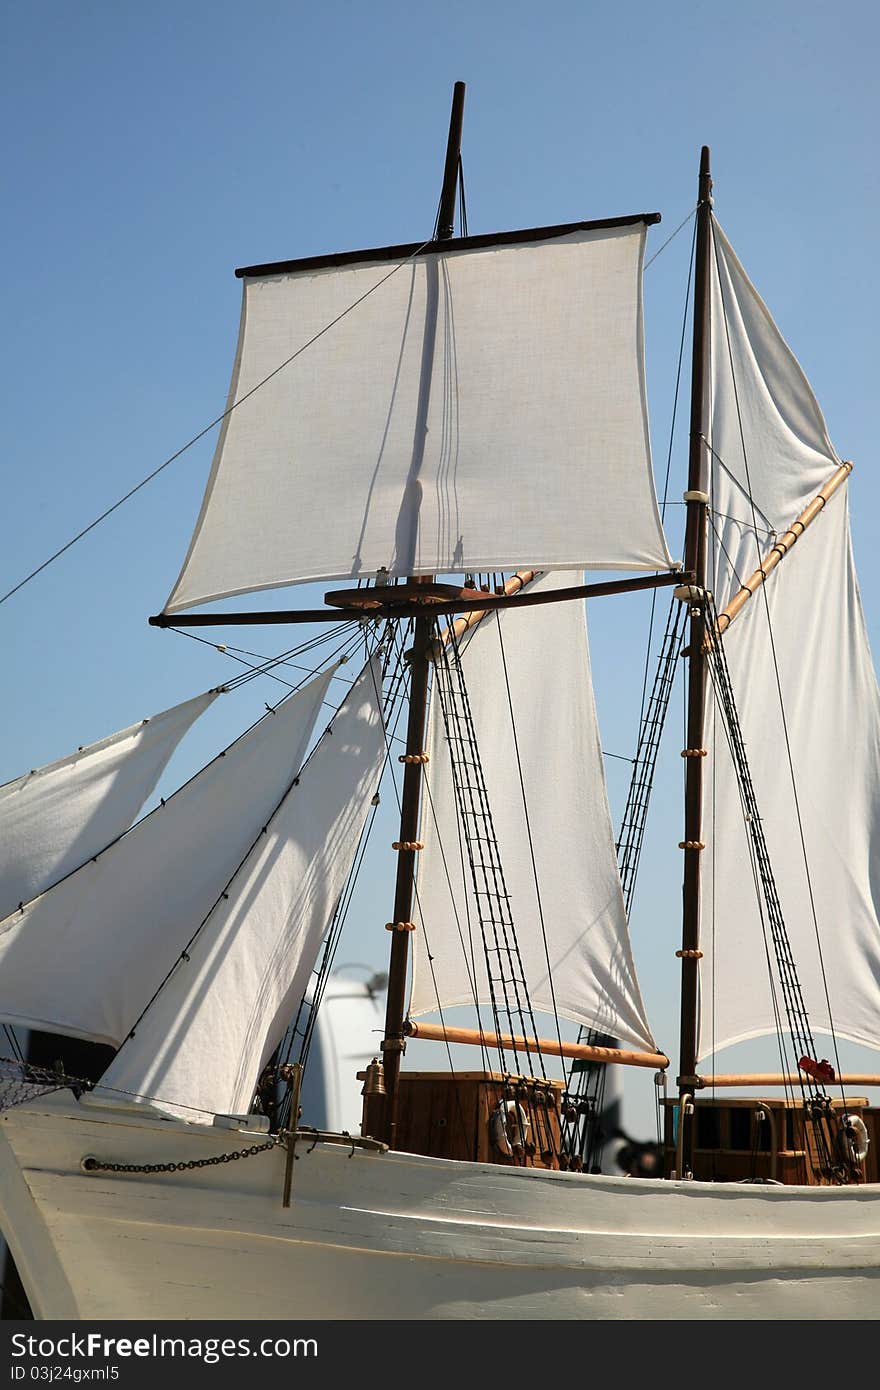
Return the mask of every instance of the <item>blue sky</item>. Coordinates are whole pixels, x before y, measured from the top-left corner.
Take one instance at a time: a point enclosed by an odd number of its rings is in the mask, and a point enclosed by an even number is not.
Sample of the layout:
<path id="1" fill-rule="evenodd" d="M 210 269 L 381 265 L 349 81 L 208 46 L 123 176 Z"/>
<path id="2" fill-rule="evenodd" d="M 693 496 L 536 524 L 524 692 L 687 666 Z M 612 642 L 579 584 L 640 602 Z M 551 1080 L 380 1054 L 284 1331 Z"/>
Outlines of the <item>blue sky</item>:
<path id="1" fill-rule="evenodd" d="M 470 228 L 476 232 L 657 209 L 665 221 L 651 233 L 649 256 L 693 207 L 700 144 L 712 145 L 717 214 L 811 379 L 840 454 L 857 462 L 850 490 L 856 553 L 874 650 L 880 648 L 880 572 L 875 444 L 878 184 L 876 154 L 877 6 L 865 3 L 632 4 L 386 3 L 126 3 L 37 1 L 6 10 L 3 67 L 5 517 L 0 592 L 10 587 L 219 413 L 224 403 L 240 311 L 236 265 L 428 237 L 438 198 L 452 83 L 468 82 L 463 150 Z M 191 641 L 147 628 L 146 616 L 160 609 L 180 565 L 210 462 L 212 438 L 193 449 L 99 529 L 0 608 L 7 676 L 3 686 L 0 779 L 4 780 L 215 683 L 229 673 L 222 658 Z M 690 236 L 683 231 L 646 274 L 648 373 L 656 470 L 665 464 Z M 654 916 L 633 922 L 652 1019 L 663 1044 L 674 1047 L 675 1008 L 671 997 L 680 865 L 665 836 L 648 844 L 645 866 Z M 636 712 L 620 700 L 616 672 L 627 659 L 619 629 L 595 604 L 590 616 L 607 748 L 629 753 Z M 247 687 L 234 711 L 213 711 L 187 756 L 196 761 L 247 723 L 274 692 Z M 378 885 L 356 928 L 351 958 L 382 960 L 387 910 Z M 685 439 L 679 431 L 673 451 L 673 497 L 684 487 Z M 225 637 L 268 653 L 278 634 Z M 609 764 L 612 801 L 622 795 L 621 773 Z"/>

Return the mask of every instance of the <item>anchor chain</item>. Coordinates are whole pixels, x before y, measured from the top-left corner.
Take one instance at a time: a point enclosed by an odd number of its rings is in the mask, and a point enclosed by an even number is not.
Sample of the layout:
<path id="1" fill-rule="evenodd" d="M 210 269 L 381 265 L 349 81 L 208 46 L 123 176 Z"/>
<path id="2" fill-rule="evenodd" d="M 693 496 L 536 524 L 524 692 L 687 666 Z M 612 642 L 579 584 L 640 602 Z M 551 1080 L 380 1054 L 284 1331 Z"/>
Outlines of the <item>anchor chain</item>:
<path id="1" fill-rule="evenodd" d="M 105 1171 L 119 1173 L 175 1173 L 227 1163 L 249 1157 L 275 1148 L 284 1143 L 284 1136 L 277 1136 L 261 1144 L 211 1157 L 178 1162 L 151 1164 L 127 1164 L 103 1162 L 93 1155 L 88 1155 L 83 1158 L 81 1164 L 83 1171 L 90 1172 Z"/>

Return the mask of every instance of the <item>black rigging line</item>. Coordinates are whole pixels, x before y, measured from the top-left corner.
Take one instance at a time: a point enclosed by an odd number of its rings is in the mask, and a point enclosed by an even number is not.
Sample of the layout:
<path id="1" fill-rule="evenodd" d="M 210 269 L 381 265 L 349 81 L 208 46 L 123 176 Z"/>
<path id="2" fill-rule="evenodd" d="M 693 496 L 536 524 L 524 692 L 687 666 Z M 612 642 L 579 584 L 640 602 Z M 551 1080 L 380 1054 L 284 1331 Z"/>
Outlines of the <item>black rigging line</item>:
<path id="1" fill-rule="evenodd" d="M 723 542 L 721 535 L 715 524 L 713 511 L 707 508 L 707 517 L 718 548 L 726 561 L 731 573 L 742 589 L 743 582 L 729 553 Z M 720 563 L 716 552 L 715 560 L 716 570 L 716 575 L 720 573 Z"/>
<path id="2" fill-rule="evenodd" d="M 319 1010 L 334 961 L 344 925 L 378 810 L 378 801 L 374 806 L 361 838 L 348 878 L 338 901 L 325 937 L 325 946 L 321 964 L 313 973 L 315 983 L 311 1002 L 303 996 L 295 1016 L 279 1049 L 279 1057 L 282 1063 L 289 1062 L 297 1037 L 301 1039 L 299 1061 L 305 1067 Z M 404 669 L 398 653 L 398 663 L 391 676 L 382 705 L 386 756 L 379 779 L 381 785 L 390 754 L 390 739 L 388 733 L 389 715 L 393 712 L 394 723 L 391 729 L 396 728 L 403 706 L 403 702 L 397 703 Z M 392 661 L 390 624 L 386 624 L 379 644 L 386 647 L 386 658 L 383 671 L 383 684 L 388 676 Z M 309 1011 L 304 1026 L 299 1027 L 306 1007 Z M 289 1108 L 289 1094 L 279 1109 L 279 1115 L 286 1101 Z"/>
<path id="3" fill-rule="evenodd" d="M 428 938 L 418 890 L 417 871 L 414 864 L 412 871 L 412 879 L 415 913 L 422 927 L 425 938 L 426 953 L 429 961 L 437 1009 L 445 1034 L 445 1021 L 433 965 L 433 959 Z M 408 666 L 399 624 L 395 626 L 394 641 L 400 675 L 399 688 L 402 688 L 404 675 Z M 388 753 L 386 765 L 388 767 L 399 815 L 402 811 L 402 801 L 392 758 L 389 738 L 387 745 Z M 455 1102 L 461 1128 L 465 1129 L 461 1098 L 458 1088 L 454 1088 Z M 448 1038 L 443 1038 L 451 1076 L 455 1077 L 456 1071 Z M 408 636 L 412 635 L 414 625 L 411 619 L 407 626 Z M 401 700 L 400 711 L 404 707 L 405 701 Z"/>
<path id="4" fill-rule="evenodd" d="M 489 966 L 488 947 L 482 902 L 477 890 L 477 881 L 472 847 L 465 822 L 464 794 L 467 790 L 471 818 L 477 820 L 472 784 L 462 784 L 460 777 L 456 777 L 453 764 L 453 783 L 458 810 L 458 820 L 460 845 L 467 855 L 474 889 L 475 905 L 486 964 L 491 1013 L 500 1045 L 501 1021 L 495 986 L 495 975 Z M 454 707 L 451 697 L 451 678 L 449 674 L 448 641 L 443 648 L 441 661 L 436 661 L 434 690 L 438 700 L 444 727 L 445 740 L 452 762 L 453 758 L 452 724 L 454 720 L 457 731 L 461 721 L 460 712 Z M 496 950 L 500 953 L 496 924 L 489 908 Z M 498 1046 L 502 1069 L 507 1070 L 503 1046 Z M 502 984 L 508 1011 L 508 1018 L 512 1018 L 503 977 L 502 968 Z M 443 683 L 445 678 L 450 688 L 444 694 Z M 476 968 L 474 963 L 474 979 L 476 982 Z M 459 739 L 462 749 L 465 743 Z"/>
<path id="5" fill-rule="evenodd" d="M 9 1043 L 16 1061 L 25 1062 L 25 1057 L 15 1031 L 8 1024 L 4 1024 L 4 1033 Z"/>
<path id="6" fill-rule="evenodd" d="M 696 217 L 698 209 L 695 205 L 686 216 L 666 239 L 657 250 L 644 265 L 645 272 L 656 260 L 660 255 L 670 244 L 691 219 Z"/>
<path id="7" fill-rule="evenodd" d="M 488 1053 L 485 1045 L 476 980 L 476 972 L 473 937 L 468 896 L 464 893 L 464 903 L 467 919 L 467 941 L 463 931 L 445 848 L 439 826 L 427 771 L 423 768 L 423 783 L 432 820 L 435 837 L 450 894 L 450 902 L 463 955 L 477 1020 L 478 1029 L 481 1035 L 480 1048 L 485 1071 L 490 1071 Z M 440 1011 L 439 991 L 433 966 L 434 957 L 431 951 L 424 920 L 419 907 L 419 918 L 425 936 L 426 950 L 431 970 L 435 996 Z M 459 824 L 458 831 L 462 886 L 465 882 L 461 829 Z"/>
<path id="8" fill-rule="evenodd" d="M 261 715 L 229 744 L 212 759 L 178 787 L 167 797 L 160 799 L 159 805 L 153 807 L 129 827 L 104 846 L 86 862 L 96 862 L 104 856 L 126 837 L 152 817 L 157 815 L 186 789 L 205 771 L 234 748 L 254 729 L 265 719 L 272 715 L 291 695 L 285 695 L 274 708 L 266 706 L 267 712 Z M 80 871 L 84 866 L 80 864 L 73 868 L 42 891 L 49 892 Z M 308 683 L 305 678 L 293 690 L 293 694 Z M 27 901 L 18 905 L 17 911 L 21 913 L 28 905 Z M 228 686 L 217 688 L 221 690 L 228 690 L 234 687 L 235 681 Z M 249 674 L 247 678 L 264 673 L 257 671 Z"/>
<path id="9" fill-rule="evenodd" d="M 303 774 L 332 728 L 332 719 L 287 786 L 261 828 L 217 897 L 182 949 L 151 997 L 145 1005 L 122 1041 L 120 1049 L 135 1036 L 138 1027 L 180 965 L 188 962 L 193 945 L 219 906 L 228 896 L 230 888 L 291 793 L 299 784 Z"/>
<path id="10" fill-rule="evenodd" d="M 485 1072 L 490 1070 L 489 1057 L 486 1047 L 478 988 L 475 946 L 469 896 L 466 890 L 467 874 L 465 866 L 465 848 L 460 817 L 456 819 L 456 826 L 460 879 L 466 922 L 466 933 L 462 928 L 457 899 L 433 798 L 429 769 L 426 765 L 423 769 L 423 785 L 432 820 L 435 840 L 440 854 L 449 893 L 449 899 L 464 960 L 480 1037 L 480 1050 Z M 438 986 L 423 913 L 414 876 L 415 897 L 419 920 L 425 933 L 426 951 L 431 969 L 435 997 L 442 1020 Z M 432 700 L 439 699 L 436 671 Z M 439 634 L 437 640 L 444 641 Z"/>
<path id="11" fill-rule="evenodd" d="M 777 983 L 773 969 L 770 940 L 762 886 L 761 868 L 757 857 L 754 838 L 747 833 L 746 841 L 755 893 L 755 903 L 761 930 L 775 1027 L 775 1037 L 781 1075 L 787 1072 L 784 1044 L 784 1031 Z M 737 753 L 713 664 L 709 662 L 708 668 L 714 699 L 714 720 L 722 727 L 735 775 L 737 768 Z M 717 879 L 716 849 L 717 845 L 717 834 L 712 835 L 712 962 L 711 983 L 712 1005 L 712 1051 L 715 1052 L 716 988 L 715 962 L 717 958 L 715 946 L 715 923 L 716 919 L 715 894 Z M 743 824 L 748 832 L 750 813 L 740 778 L 736 775 L 737 792 L 739 796 Z M 717 827 L 717 783 L 718 761 L 716 756 L 713 760 L 712 793 L 713 797 L 712 824 Z M 787 1082 L 783 1088 L 785 1096 L 794 1101 L 794 1088 Z"/>
<path id="12" fill-rule="evenodd" d="M 667 455 L 663 495 L 661 506 L 661 521 L 665 520 L 665 515 L 668 503 L 668 494 L 678 406 L 688 319 L 688 314 L 695 255 L 696 233 L 696 220 L 695 220 L 689 264 L 675 383 L 673 406 Z M 648 634 L 646 644 L 645 662 L 640 711 L 640 721 L 644 716 L 644 705 L 647 689 L 648 673 L 656 607 L 657 593 L 656 588 L 652 593 Z M 689 216 L 695 216 L 696 208 Z M 683 227 L 688 219 L 680 225 Z"/>
<path id="13" fill-rule="evenodd" d="M 379 809 L 378 789 L 370 816 L 363 829 L 348 877 L 338 900 L 326 934 L 325 947 L 321 964 L 315 974 L 315 984 L 304 1029 L 300 1030 L 300 1021 L 307 1002 L 305 995 L 301 1001 L 296 1016 L 288 1031 L 284 1062 L 289 1060 L 297 1036 L 301 1037 L 299 1062 L 305 1069 L 318 1016 L 361 869 Z M 389 690 L 384 701 L 378 699 L 382 710 L 383 734 L 387 727 L 387 712 L 393 709 L 397 690 Z M 291 1100 L 289 1088 L 279 1107 L 279 1125 L 282 1129 L 287 1122 Z M 386 758 L 378 780 L 380 786 L 387 763 L 389 743 L 386 736 Z M 400 715 L 399 706 L 395 715 L 395 727 Z"/>
<path id="14" fill-rule="evenodd" d="M 407 264 L 420 254 L 431 242 L 425 241 L 404 260 L 400 262 L 304 343 L 266 376 L 241 396 L 149 474 L 55 552 L 0 598 L 0 605 L 11 597 L 113 513 L 228 417 L 239 407 L 313 345 Z"/>
<path id="15" fill-rule="evenodd" d="M 525 974 L 478 747 L 474 722 L 460 657 L 460 645 L 453 627 L 435 662 L 440 706 L 450 750 L 454 787 L 467 847 L 474 897 L 481 929 L 489 990 L 498 1034 L 502 1033 L 497 1003 L 496 984 L 500 986 L 512 1034 L 516 1017 L 523 1036 L 522 1047 L 533 1075 L 532 1051 L 536 1052 L 542 1078 L 546 1080 L 543 1057 L 537 1043 L 537 1028 L 525 978 Z M 490 928 L 494 945 L 489 944 L 486 928 Z M 504 1066 L 504 1047 L 498 1048 Z M 498 959 L 494 970 L 490 957 Z M 513 1044 L 514 1055 L 521 1049 Z M 507 986 L 512 990 L 513 1006 Z"/>
<path id="16" fill-rule="evenodd" d="M 327 946 L 316 984 L 311 1007 L 303 1037 L 299 1060 L 305 1067 L 319 1010 L 335 958 L 379 807 L 377 800 L 361 837 L 349 875 L 337 905 L 327 936 Z M 378 781 L 380 787 L 390 762 L 391 737 L 388 732 L 390 719 L 393 715 L 392 733 L 397 726 L 405 703 L 398 699 L 402 685 L 405 667 L 401 656 L 398 660 L 389 680 L 389 685 L 384 697 L 374 684 L 374 690 L 382 715 L 383 735 L 386 751 Z M 387 653 L 382 684 L 390 671 L 392 653 Z M 380 645 L 385 645 L 390 635 L 388 623 Z"/>
<path id="17" fill-rule="evenodd" d="M 672 598 L 665 634 L 650 696 L 643 704 L 637 745 L 626 802 L 616 847 L 625 912 L 629 916 L 642 849 L 657 760 L 672 691 L 681 641 L 681 631 L 685 605 Z M 564 1114 L 566 1122 L 566 1146 L 571 1157 L 578 1149 L 581 1163 L 597 1164 L 601 1160 L 602 1140 L 598 1127 L 599 1116 L 603 1108 L 607 1067 L 577 1068 L 573 1062 L 565 1074 L 568 1097 Z M 595 1045 L 613 1041 L 598 1028 L 581 1026 L 577 1041 Z"/>
<path id="18" fill-rule="evenodd" d="M 632 903 L 659 751 L 680 652 L 685 605 L 673 597 L 669 610 L 666 628 L 651 693 L 643 708 L 635 759 L 619 836 L 616 846 L 626 913 L 628 919 Z"/>
<path id="19" fill-rule="evenodd" d="M 241 664 L 255 675 L 264 674 L 291 690 L 299 689 L 299 684 L 288 682 L 274 674 L 276 666 L 289 666 L 295 669 L 315 674 L 317 670 L 297 665 L 291 658 L 307 654 L 339 635 L 344 639 L 337 651 L 347 643 L 355 627 L 359 626 L 360 619 L 351 622 L 338 625 L 332 630 L 318 635 L 295 647 L 270 657 L 226 644 L 220 644 L 200 636 L 190 630 L 173 627 L 166 630 L 181 636 L 188 637 Z M 244 678 L 235 678 L 226 685 L 230 688 L 242 683 Z M 253 665 L 243 658 L 254 657 L 259 664 Z M 346 680 L 340 676 L 334 676 L 338 680 Z"/>
<path id="20" fill-rule="evenodd" d="M 321 664 L 318 668 L 298 667 L 311 678 L 336 657 L 344 661 L 351 656 L 360 642 L 360 625 L 358 620 L 345 624 L 300 647 L 273 657 L 263 659 L 259 665 L 254 665 L 236 654 L 185 630 L 169 629 L 179 634 L 192 637 L 246 668 L 244 672 L 226 682 L 225 689 L 232 691 L 239 688 L 257 676 L 266 675 L 292 692 L 300 689 L 306 681 L 290 682 L 275 674 L 275 668 L 281 665 L 293 665 L 289 658 L 293 655 L 303 654 L 333 640 L 341 634 L 342 640 L 328 653 L 324 653 Z M 345 681 L 344 677 L 333 677 Z"/>
<path id="21" fill-rule="evenodd" d="M 734 757 L 735 771 L 746 811 L 747 829 L 754 848 L 787 1018 L 788 1029 L 796 1048 L 797 1072 L 805 1111 L 813 1126 L 821 1169 L 841 1180 L 846 1180 L 833 1158 L 832 1117 L 830 1101 L 823 1088 L 813 1076 L 800 1070 L 800 1057 L 815 1057 L 815 1044 L 776 885 L 748 761 L 725 654 L 723 637 L 719 636 L 717 616 L 713 601 L 709 597 L 707 606 L 712 636 L 709 659 Z"/>

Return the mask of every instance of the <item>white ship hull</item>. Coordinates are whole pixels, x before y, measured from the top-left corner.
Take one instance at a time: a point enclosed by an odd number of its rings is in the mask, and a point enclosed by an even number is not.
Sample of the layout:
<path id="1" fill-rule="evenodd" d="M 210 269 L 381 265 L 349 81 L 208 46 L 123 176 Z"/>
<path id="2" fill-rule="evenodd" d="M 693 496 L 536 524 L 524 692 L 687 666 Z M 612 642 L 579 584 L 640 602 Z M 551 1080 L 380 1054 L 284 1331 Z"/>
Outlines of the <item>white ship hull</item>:
<path id="1" fill-rule="evenodd" d="M 0 1216 L 34 1311 L 41 1319 L 661 1319 L 874 1319 L 880 1302 L 880 1188 L 807 1188 L 681 1183 L 511 1169 L 299 1142 L 291 1207 L 281 1206 L 285 1153 L 281 1148 L 240 1161 L 172 1174 L 132 1175 L 82 1172 L 83 1156 L 124 1163 L 188 1161 L 259 1143 L 259 1134 L 184 1125 L 128 1108 L 96 1110 L 63 1094 L 6 1111 L 0 1125 Z"/>

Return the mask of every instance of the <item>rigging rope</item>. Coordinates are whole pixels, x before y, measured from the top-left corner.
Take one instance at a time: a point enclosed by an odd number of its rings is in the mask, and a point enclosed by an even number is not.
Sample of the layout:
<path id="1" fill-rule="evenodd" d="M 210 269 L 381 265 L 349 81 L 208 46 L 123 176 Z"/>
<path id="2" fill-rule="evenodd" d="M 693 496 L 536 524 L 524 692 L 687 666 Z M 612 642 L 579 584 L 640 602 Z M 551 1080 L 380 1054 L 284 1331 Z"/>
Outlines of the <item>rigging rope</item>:
<path id="1" fill-rule="evenodd" d="M 628 793 L 616 849 L 626 914 L 628 920 L 640 860 L 660 744 L 670 701 L 681 642 L 684 606 L 673 597 L 651 694 L 643 705 L 636 755 L 634 759 Z M 567 1095 L 564 1111 L 564 1148 L 570 1158 L 591 1169 L 600 1166 L 604 1139 L 598 1123 L 604 1106 L 606 1066 L 571 1065 L 566 1078 Z M 597 1045 L 615 1046 L 615 1040 L 595 1029 L 581 1027 L 577 1041 Z"/>
<path id="2" fill-rule="evenodd" d="M 684 605 L 673 597 L 651 693 L 643 710 L 636 753 L 618 841 L 616 846 L 626 913 L 629 918 L 641 853 L 660 745 L 675 676 L 677 661 L 681 647 Z"/>
<path id="3" fill-rule="evenodd" d="M 401 269 L 412 261 L 430 244 L 430 240 L 424 242 L 318 331 L 292 354 L 223 411 L 143 479 L 8 591 L 0 597 L 0 604 L 5 602 L 111 515 L 228 417 L 258 391 L 292 363 L 384 284 Z"/>
<path id="4" fill-rule="evenodd" d="M 318 1015 L 335 958 L 342 932 L 379 808 L 378 798 L 362 833 L 348 877 L 341 893 L 326 933 L 324 950 L 320 966 L 313 974 L 315 978 L 311 1002 L 304 996 L 300 1003 L 297 1013 L 278 1051 L 282 1063 L 289 1063 L 297 1038 L 301 1039 L 298 1060 L 305 1068 Z M 386 647 L 382 683 L 385 693 L 381 701 L 386 753 L 379 779 L 380 787 L 390 760 L 391 740 L 403 708 L 403 701 L 399 700 L 405 668 L 401 655 L 392 647 L 392 625 L 389 621 L 381 634 L 380 645 Z M 289 1094 L 285 1099 L 289 1106 Z"/>
<path id="5" fill-rule="evenodd" d="M 499 1038 L 505 1032 L 522 1035 L 529 1075 L 535 1075 L 533 1053 L 536 1057 L 542 1079 L 546 1078 L 543 1058 L 536 1044 L 538 1032 L 529 995 L 486 786 L 461 659 L 460 644 L 452 628 L 447 643 L 439 643 L 435 664 L 436 687 L 451 764 L 453 785 L 465 845 L 483 949 L 493 1020 L 499 1039 L 498 1049 L 504 1071 L 513 1074 L 515 1067 L 507 1067 L 506 1050 Z M 507 1027 L 502 1027 L 502 1014 L 506 1017 Z M 520 1049 L 513 1045 L 514 1060 Z"/>
<path id="6" fill-rule="evenodd" d="M 228 898 L 231 886 L 248 861 L 254 849 L 260 842 L 290 794 L 299 783 L 303 773 L 323 743 L 326 736 L 332 729 L 332 718 L 329 724 L 289 783 L 260 830 L 213 903 L 140 1013 L 120 1045 L 120 1051 L 136 1034 L 137 1028 L 176 971 L 178 967 L 189 962 L 191 948 L 221 903 Z"/>
<path id="7" fill-rule="evenodd" d="M 172 627 L 166 630 L 200 643 L 214 650 L 247 668 L 245 673 L 226 682 L 226 688 L 232 690 L 245 683 L 253 676 L 266 675 L 291 691 L 299 689 L 304 682 L 295 683 L 286 681 L 274 673 L 277 666 L 290 666 L 313 676 L 337 654 L 349 645 L 352 636 L 360 627 L 360 618 L 337 626 L 273 657 L 268 657 L 226 644 L 218 643 L 202 637 L 188 629 Z M 291 659 L 314 650 L 338 636 L 343 639 L 336 650 L 322 658 L 321 666 L 317 668 L 299 666 Z M 259 663 L 253 666 L 245 657 L 255 657 Z M 346 679 L 339 676 L 333 676 L 337 680 Z"/>
<path id="8" fill-rule="evenodd" d="M 697 209 L 696 204 L 645 264 L 644 269 L 646 271 L 670 244 L 691 219 L 696 217 Z"/>

